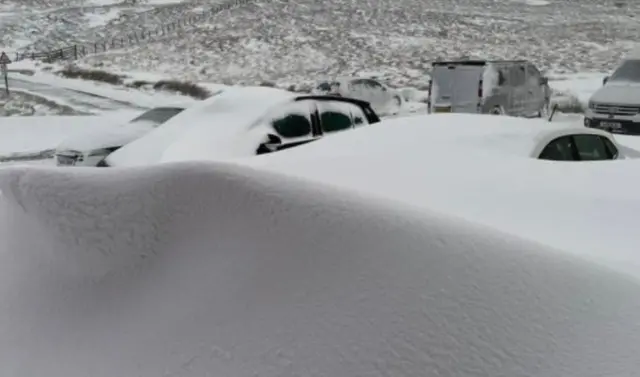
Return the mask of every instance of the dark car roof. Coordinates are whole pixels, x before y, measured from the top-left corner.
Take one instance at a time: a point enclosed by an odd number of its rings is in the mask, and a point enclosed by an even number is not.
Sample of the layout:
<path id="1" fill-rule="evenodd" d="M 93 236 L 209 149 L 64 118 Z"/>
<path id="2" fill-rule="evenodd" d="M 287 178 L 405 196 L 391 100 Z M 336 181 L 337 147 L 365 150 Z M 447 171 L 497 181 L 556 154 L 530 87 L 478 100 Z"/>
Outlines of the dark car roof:
<path id="1" fill-rule="evenodd" d="M 492 63 L 501 64 L 530 63 L 526 60 L 454 60 L 452 61 L 436 61 L 432 62 L 432 66 L 445 65 L 484 65 L 488 63 Z"/>
<path id="2" fill-rule="evenodd" d="M 370 107 L 370 102 L 354 98 L 339 96 L 332 95 L 328 94 L 329 95 L 304 95 L 295 97 L 294 101 L 310 100 L 327 101 L 331 100 L 332 101 L 338 101 L 356 104 L 359 106 Z"/>

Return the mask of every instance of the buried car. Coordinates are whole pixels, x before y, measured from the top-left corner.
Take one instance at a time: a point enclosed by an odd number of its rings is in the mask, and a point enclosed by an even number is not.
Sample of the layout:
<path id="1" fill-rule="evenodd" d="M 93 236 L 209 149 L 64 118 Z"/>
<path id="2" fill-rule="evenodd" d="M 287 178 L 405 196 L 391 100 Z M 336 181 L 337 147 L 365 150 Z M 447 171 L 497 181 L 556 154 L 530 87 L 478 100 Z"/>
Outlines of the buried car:
<path id="1" fill-rule="evenodd" d="M 334 80 L 322 81 L 311 92 L 315 94 L 324 94 L 342 96 L 354 98 L 369 102 L 378 114 L 395 114 L 400 111 L 405 102 L 404 97 L 401 92 L 387 86 L 378 80 L 373 78 L 359 77 L 354 77 L 350 78 L 338 78 Z"/>
<path id="2" fill-rule="evenodd" d="M 222 159 L 268 153 L 301 145 L 332 134 L 379 122 L 379 118 L 368 102 L 352 98 L 321 95 L 299 95 L 279 89 L 262 87 L 236 87 L 225 90 L 225 92 L 191 107 L 143 137 L 129 144 L 108 156 L 99 166 L 136 166 L 173 161 Z"/>
<path id="3" fill-rule="evenodd" d="M 100 127 L 92 128 L 88 131 L 71 137 L 63 141 L 57 148 L 55 152 L 55 158 L 58 166 L 97 166 L 106 156 L 130 142 L 142 136 L 186 109 L 187 105 L 157 107 L 144 112 L 140 115 L 126 123 L 116 126 Z"/>

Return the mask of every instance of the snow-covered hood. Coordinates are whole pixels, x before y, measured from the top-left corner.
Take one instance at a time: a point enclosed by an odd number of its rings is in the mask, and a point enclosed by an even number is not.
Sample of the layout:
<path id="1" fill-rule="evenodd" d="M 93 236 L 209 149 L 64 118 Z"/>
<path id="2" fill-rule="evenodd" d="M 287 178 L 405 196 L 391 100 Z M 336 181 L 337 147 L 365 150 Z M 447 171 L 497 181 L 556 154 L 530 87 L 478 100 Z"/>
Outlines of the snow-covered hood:
<path id="1" fill-rule="evenodd" d="M 622 82 L 609 82 L 594 93 L 589 100 L 598 103 L 604 103 L 626 105 L 640 105 L 640 84 L 636 83 Z"/>
<path id="2" fill-rule="evenodd" d="M 89 131 L 77 134 L 63 141 L 57 148 L 58 151 L 70 150 L 86 152 L 102 148 L 117 147 L 122 146 L 141 137 L 153 129 L 156 123 L 148 121 L 138 121 L 138 122 L 122 124 L 115 126 L 92 127 Z"/>

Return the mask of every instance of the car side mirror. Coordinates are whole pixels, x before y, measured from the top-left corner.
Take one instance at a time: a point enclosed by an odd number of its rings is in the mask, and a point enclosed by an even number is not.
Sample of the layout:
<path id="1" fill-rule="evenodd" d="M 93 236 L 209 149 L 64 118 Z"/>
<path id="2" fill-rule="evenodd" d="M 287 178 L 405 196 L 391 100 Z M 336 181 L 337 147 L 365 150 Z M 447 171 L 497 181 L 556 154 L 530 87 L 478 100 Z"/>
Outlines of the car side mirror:
<path id="1" fill-rule="evenodd" d="M 273 152 L 278 150 L 278 147 L 282 145 L 282 139 L 279 137 L 275 135 L 271 134 L 267 134 L 267 140 L 259 145 L 259 146 L 256 152 L 257 154 L 261 154 Z"/>
<path id="2" fill-rule="evenodd" d="M 539 81 L 539 84 L 542 85 L 548 85 L 548 78 L 546 77 L 541 77 Z"/>
<path id="3" fill-rule="evenodd" d="M 604 85 L 608 82 L 609 78 L 609 76 L 607 76 L 603 78 L 603 85 Z"/>

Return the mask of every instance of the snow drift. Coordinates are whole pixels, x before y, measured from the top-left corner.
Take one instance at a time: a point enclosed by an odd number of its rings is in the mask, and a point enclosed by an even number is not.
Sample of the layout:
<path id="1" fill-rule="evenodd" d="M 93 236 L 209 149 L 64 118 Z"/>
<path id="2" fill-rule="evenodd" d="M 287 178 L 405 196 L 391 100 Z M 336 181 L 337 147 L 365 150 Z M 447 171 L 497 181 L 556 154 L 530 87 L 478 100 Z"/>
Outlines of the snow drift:
<path id="1" fill-rule="evenodd" d="M 273 173 L 219 164 L 170 164 L 142 169 L 84 169 L 8 168 L 0 170 L 1 208 L 0 222 L 0 371 L 6 377 L 221 376 L 512 376 L 516 375 L 582 377 L 633 375 L 638 367 L 640 288 L 638 281 L 566 254 L 426 210 L 418 212 L 393 203 Z"/>
<path id="2" fill-rule="evenodd" d="M 576 162 L 541 161 L 528 157 L 537 135 L 544 130 L 553 130 L 567 126 L 550 124 L 541 120 L 461 114 L 439 114 L 392 119 L 353 131 L 333 135 L 306 145 L 272 154 L 244 159 L 243 164 L 314 181 L 329 183 L 333 186 L 387 198 L 411 206 L 448 213 L 544 244 L 581 255 L 619 270 L 640 276 L 640 259 L 638 255 L 640 236 L 636 226 L 640 205 L 640 159 L 612 161 Z"/>

